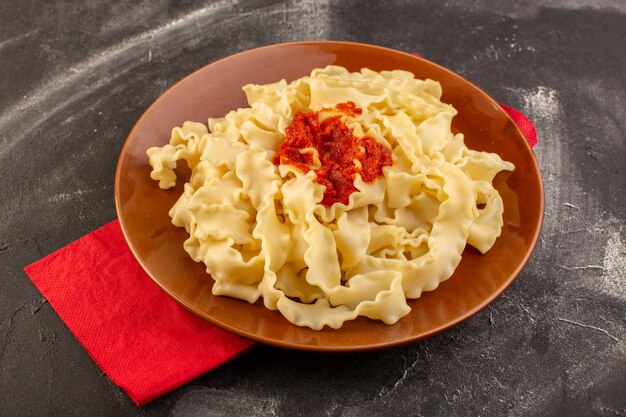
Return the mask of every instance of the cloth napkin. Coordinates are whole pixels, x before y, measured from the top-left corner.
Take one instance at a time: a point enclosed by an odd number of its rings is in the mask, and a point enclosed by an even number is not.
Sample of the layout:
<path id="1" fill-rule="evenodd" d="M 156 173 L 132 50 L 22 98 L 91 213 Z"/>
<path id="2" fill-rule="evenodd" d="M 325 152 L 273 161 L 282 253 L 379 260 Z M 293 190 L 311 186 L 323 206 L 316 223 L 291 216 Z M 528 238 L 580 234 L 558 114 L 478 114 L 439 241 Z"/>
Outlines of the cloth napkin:
<path id="1" fill-rule="evenodd" d="M 114 383 L 121 387 L 137 405 L 141 406 L 211 370 L 251 348 L 255 343 L 222 330 L 201 319 L 178 304 L 157 286 L 142 269 L 127 246 L 118 222 L 115 220 L 25 268 L 28 276 L 92 358 Z M 518 111 L 503 105 L 503 109 L 508 113 L 520 128 L 531 146 L 537 143 L 536 130 L 531 121 Z"/>

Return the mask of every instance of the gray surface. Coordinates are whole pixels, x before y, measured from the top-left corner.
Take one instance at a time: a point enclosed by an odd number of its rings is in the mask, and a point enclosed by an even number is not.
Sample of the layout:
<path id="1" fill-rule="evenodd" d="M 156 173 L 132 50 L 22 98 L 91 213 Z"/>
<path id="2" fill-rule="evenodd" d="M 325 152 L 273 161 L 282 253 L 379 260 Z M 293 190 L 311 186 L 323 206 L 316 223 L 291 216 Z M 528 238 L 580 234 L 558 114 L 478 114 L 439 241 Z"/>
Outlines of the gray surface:
<path id="1" fill-rule="evenodd" d="M 427 416 L 626 415 L 625 328 L 624 323 L 626 258 L 625 253 L 626 158 L 624 124 L 626 117 L 626 3 L 619 1 L 508 2 L 497 9 L 490 0 L 371 3 L 338 0 L 314 2 L 230 1 L 202 5 L 175 1 L 50 2 L 29 0 L 0 2 L 0 298 L 0 416 L 91 415 L 203 416 L 210 415 L 420 415 Z M 30 282 L 21 268 L 115 218 L 112 184 L 118 153 L 134 121 L 167 87 L 190 72 L 223 56 L 259 45 L 303 39 L 341 39 L 374 43 L 419 53 L 471 79 L 499 101 L 521 109 L 537 124 L 541 144 L 536 149 L 546 187 L 546 216 L 541 240 L 528 266 L 512 287 L 489 308 L 452 330 L 422 342 L 386 351 L 341 355 L 305 353 L 261 347 L 140 409 L 106 378 Z"/>

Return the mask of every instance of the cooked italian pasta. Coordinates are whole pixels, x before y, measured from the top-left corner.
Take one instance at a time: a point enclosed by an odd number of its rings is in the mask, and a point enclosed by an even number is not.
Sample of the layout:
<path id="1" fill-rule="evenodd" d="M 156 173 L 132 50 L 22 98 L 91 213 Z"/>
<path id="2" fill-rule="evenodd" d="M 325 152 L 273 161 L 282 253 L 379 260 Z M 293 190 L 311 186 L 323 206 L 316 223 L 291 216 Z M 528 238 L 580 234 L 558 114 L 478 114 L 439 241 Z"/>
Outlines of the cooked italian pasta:
<path id="1" fill-rule="evenodd" d="M 184 227 L 189 235 L 183 246 L 194 261 L 203 262 L 214 281 L 213 293 L 255 303 L 261 296 L 266 307 L 278 311 L 292 323 L 318 330 L 325 326 L 338 329 L 346 321 L 362 316 L 392 324 L 411 311 L 405 299 L 418 299 L 424 291 L 431 291 L 454 273 L 467 242 L 483 253 L 491 248 L 502 229 L 503 201 L 491 183 L 498 172 L 515 168 L 495 154 L 475 151 L 465 147 L 463 135 L 451 133 L 451 121 L 457 110 L 441 101 L 441 84 L 431 80 L 418 80 L 411 73 L 397 70 L 377 72 L 366 69 L 354 74 L 342 67 L 330 66 L 287 84 L 285 80 L 272 84 L 243 86 L 249 105 L 205 124 L 189 122 L 173 129 L 169 144 L 147 149 L 153 177 L 164 190 L 176 184 L 176 161 L 185 160 L 191 169 L 191 176 L 181 196 L 169 212 L 173 225 Z M 335 116 L 358 138 L 372 138 L 390 152 L 392 164 L 383 167 L 381 176 L 368 182 L 355 170 L 351 192 L 344 203 L 322 204 L 327 187 L 320 179 L 319 162 L 322 157 L 315 148 L 300 149 L 300 154 L 312 153 L 313 167 L 304 169 L 276 156 L 297 113 L 319 111 L 320 118 Z M 354 104 L 359 112 L 333 112 L 340 102 Z M 358 169 L 362 162 L 352 161 Z"/>

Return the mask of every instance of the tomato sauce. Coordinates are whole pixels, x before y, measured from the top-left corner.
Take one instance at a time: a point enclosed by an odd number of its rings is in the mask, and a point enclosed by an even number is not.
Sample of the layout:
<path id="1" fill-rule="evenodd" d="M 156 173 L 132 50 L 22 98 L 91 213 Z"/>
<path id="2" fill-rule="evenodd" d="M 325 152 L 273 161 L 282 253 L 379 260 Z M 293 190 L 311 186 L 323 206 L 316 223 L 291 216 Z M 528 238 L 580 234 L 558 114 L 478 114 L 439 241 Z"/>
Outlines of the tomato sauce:
<path id="1" fill-rule="evenodd" d="M 350 195 L 357 190 L 354 186 L 355 174 L 360 174 L 364 182 L 370 183 L 383 175 L 383 167 L 393 165 L 391 150 L 379 143 L 373 138 L 366 136 L 356 139 L 352 129 L 341 120 L 343 114 L 353 116 L 362 114 L 362 109 L 356 107 L 355 103 L 349 101 L 344 103 L 337 104 L 335 108 L 318 111 L 296 112 L 290 126 L 286 128 L 285 137 L 273 161 L 274 165 L 287 164 L 294 166 L 304 174 L 312 170 L 317 174 L 317 182 L 326 187 L 322 203 L 325 207 L 337 203 L 348 204 Z M 329 117 L 320 122 L 320 112 L 332 112 L 341 114 Z M 316 149 L 319 161 L 315 160 L 314 152 L 301 152 L 305 148 Z"/>

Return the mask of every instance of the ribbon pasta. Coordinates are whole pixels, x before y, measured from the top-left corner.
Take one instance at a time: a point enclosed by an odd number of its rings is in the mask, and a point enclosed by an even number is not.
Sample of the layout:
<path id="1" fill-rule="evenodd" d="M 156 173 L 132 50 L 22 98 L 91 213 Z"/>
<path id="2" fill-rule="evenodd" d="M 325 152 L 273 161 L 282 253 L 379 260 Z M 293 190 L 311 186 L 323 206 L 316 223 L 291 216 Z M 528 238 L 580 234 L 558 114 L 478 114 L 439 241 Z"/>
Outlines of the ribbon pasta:
<path id="1" fill-rule="evenodd" d="M 325 326 L 338 329 L 346 321 L 362 316 L 392 324 L 411 311 L 405 300 L 419 298 L 423 291 L 430 291 L 451 276 L 460 261 L 466 242 L 485 254 L 502 231 L 503 201 L 491 182 L 499 171 L 515 168 L 497 155 L 468 149 L 461 134 L 451 134 L 451 121 L 457 110 L 441 101 L 441 86 L 436 81 L 415 79 L 412 73 L 397 70 L 377 72 L 366 69 L 354 74 L 339 66 L 327 66 L 295 81 L 243 86 L 250 107 L 229 112 L 224 118 L 208 120 L 208 126 L 190 121 L 173 129 L 168 145 L 147 149 L 153 177 L 164 190 L 176 184 L 174 169 L 178 160 L 185 160 L 193 172 L 182 194 L 169 213 L 174 225 L 185 228 L 189 235 L 183 246 L 195 262 L 203 262 L 214 280 L 213 294 L 238 298 L 254 304 L 261 296 L 266 307 L 278 311 L 292 323 L 318 330 Z M 366 184 L 357 173 L 353 181 L 357 191 L 350 195 L 348 204 L 336 203 L 329 207 L 321 205 L 325 187 L 317 183 L 315 171 L 303 173 L 291 165 L 274 165 L 272 161 L 296 112 L 325 109 L 352 100 L 363 113 L 342 116 L 357 137 L 367 135 L 391 150 L 393 165 L 383 169 L 384 176 Z"/>

